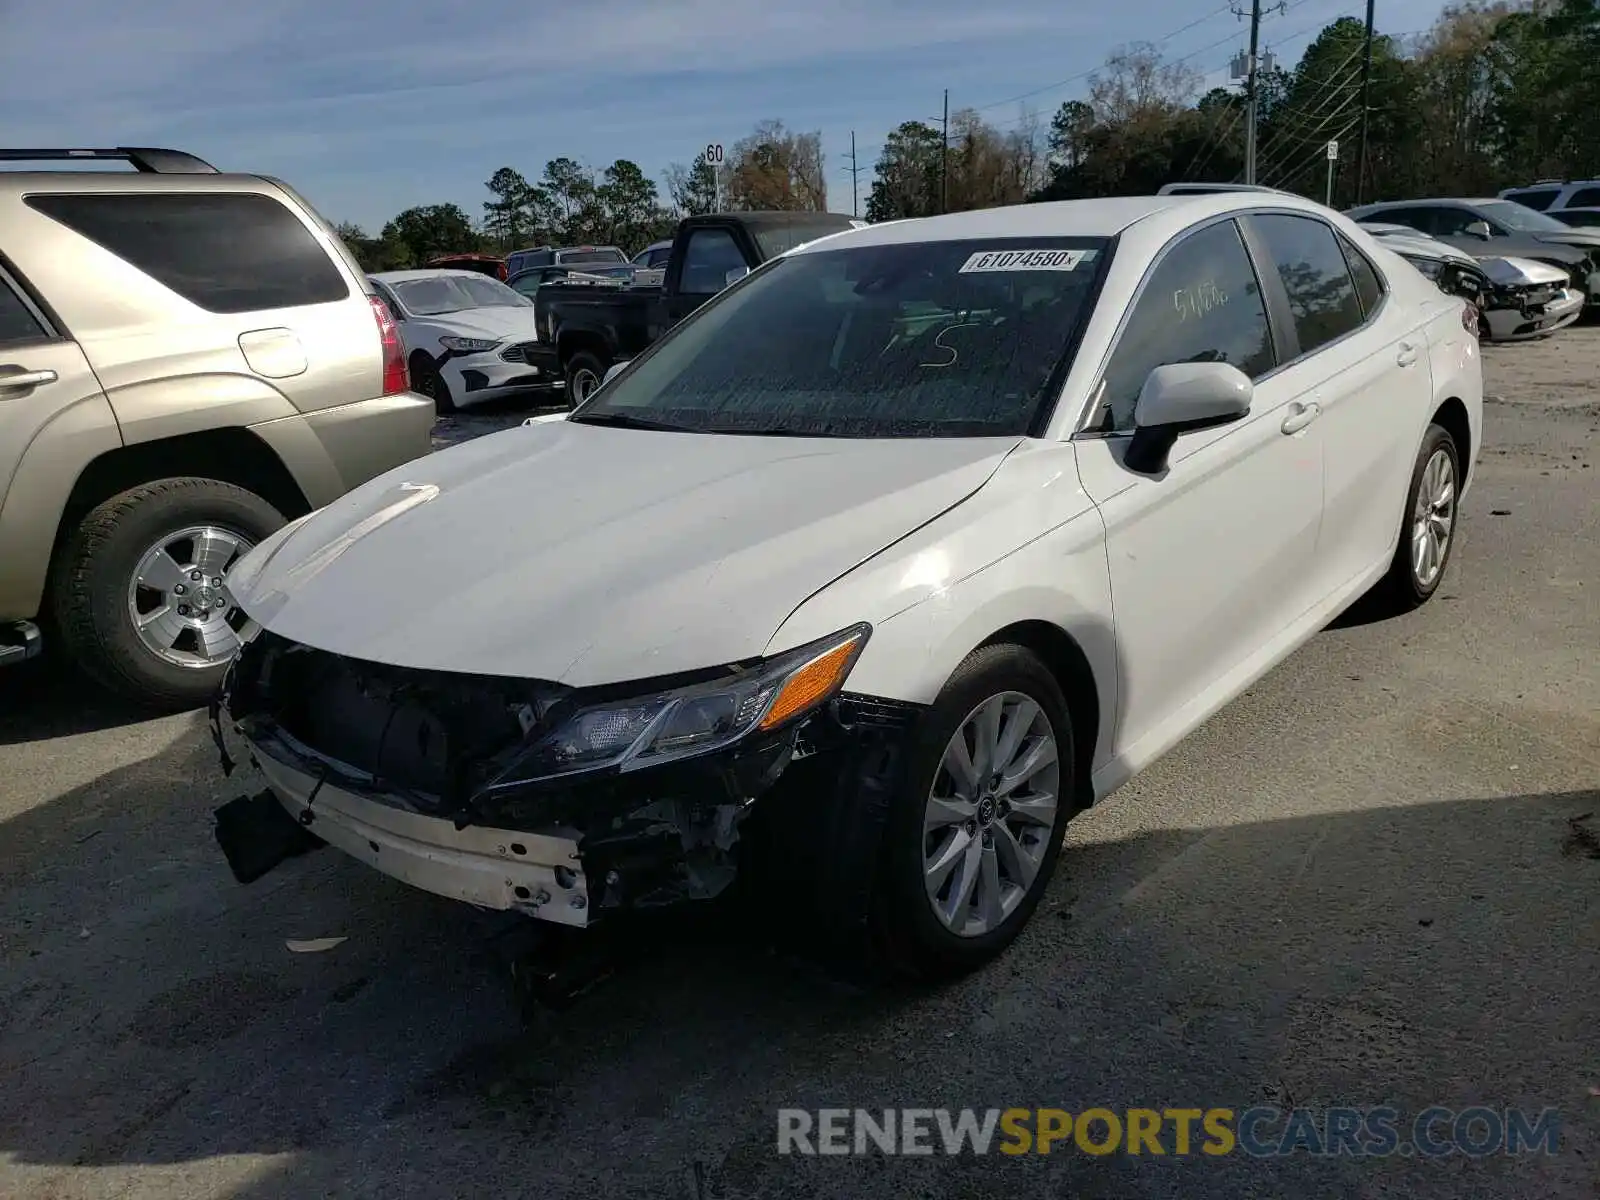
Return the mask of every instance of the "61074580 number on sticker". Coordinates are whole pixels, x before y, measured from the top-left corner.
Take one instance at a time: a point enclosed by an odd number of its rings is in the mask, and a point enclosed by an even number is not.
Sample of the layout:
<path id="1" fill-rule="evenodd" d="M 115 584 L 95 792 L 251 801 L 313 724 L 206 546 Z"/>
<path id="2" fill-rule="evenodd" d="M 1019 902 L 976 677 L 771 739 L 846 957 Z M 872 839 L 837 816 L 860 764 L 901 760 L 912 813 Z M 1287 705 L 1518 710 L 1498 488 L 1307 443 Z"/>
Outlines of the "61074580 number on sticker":
<path id="1" fill-rule="evenodd" d="M 972 254 L 960 268 L 959 273 L 1018 271 L 1072 271 L 1081 263 L 1094 257 L 1096 252 L 1079 250 L 1024 249 L 1023 250 L 979 252 Z"/>

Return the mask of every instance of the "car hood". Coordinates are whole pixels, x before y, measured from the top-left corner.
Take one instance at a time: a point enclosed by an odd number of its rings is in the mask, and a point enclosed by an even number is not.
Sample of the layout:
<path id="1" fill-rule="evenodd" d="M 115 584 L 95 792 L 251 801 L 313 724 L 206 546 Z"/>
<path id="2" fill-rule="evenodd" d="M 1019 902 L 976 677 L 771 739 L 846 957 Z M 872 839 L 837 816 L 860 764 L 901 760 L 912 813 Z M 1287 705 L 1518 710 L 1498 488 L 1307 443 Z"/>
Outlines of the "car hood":
<path id="1" fill-rule="evenodd" d="M 530 340 L 536 335 L 535 309 L 531 305 L 526 307 L 500 306 L 471 309 L 425 318 L 431 328 L 448 335 L 497 340 Z"/>
<path id="2" fill-rule="evenodd" d="M 1581 228 L 1573 228 L 1565 230 L 1541 232 L 1523 236 L 1529 238 L 1536 238 L 1541 242 L 1567 245 L 1587 251 L 1600 249 L 1600 231 Z"/>
<path id="3" fill-rule="evenodd" d="M 1567 272 L 1537 261 L 1516 257 L 1486 257 L 1479 260 L 1482 270 L 1496 285 L 1515 287 L 1546 284 L 1567 286 L 1571 281 Z"/>
<path id="4" fill-rule="evenodd" d="M 230 572 L 230 590 L 249 617 L 284 638 L 350 657 L 415 668 L 539 679 L 585 686 L 666 675 L 760 656 L 791 611 L 817 591 L 978 490 L 1021 439 L 804 439 L 623 430 L 558 420 L 519 427 L 425 457 L 377 479 L 272 536 Z"/>
<path id="5" fill-rule="evenodd" d="M 1461 250 L 1415 231 L 1391 232 L 1386 228 L 1373 231 L 1379 243 L 1392 249 L 1397 253 L 1444 262 L 1452 262 L 1464 265 L 1473 265 L 1473 258 Z"/>

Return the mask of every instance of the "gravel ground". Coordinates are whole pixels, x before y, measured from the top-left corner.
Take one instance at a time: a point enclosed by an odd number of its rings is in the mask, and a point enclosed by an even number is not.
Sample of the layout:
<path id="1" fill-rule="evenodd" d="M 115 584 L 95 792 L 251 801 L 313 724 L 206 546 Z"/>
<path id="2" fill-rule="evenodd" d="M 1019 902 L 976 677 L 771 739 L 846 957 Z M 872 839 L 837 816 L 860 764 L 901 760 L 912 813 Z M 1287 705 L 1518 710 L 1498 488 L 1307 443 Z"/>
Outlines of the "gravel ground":
<path id="1" fill-rule="evenodd" d="M 139 721 L 44 666 L 0 679 L 0 1195 L 38 1198 L 339 1197 L 982 1197 L 1594 1197 L 1600 1193 L 1599 862 L 1571 819 L 1600 809 L 1600 330 L 1584 327 L 1542 343 L 1488 349 L 1488 440 L 1449 579 L 1426 609 L 1390 622 L 1342 619 L 1145 774 L 1072 825 L 1060 872 L 1037 919 L 1004 960 L 963 983 L 917 994 L 850 991 L 700 923 L 665 933 L 635 966 L 571 1011 L 522 1021 L 483 953 L 482 921 L 446 902 L 410 892 L 329 851 L 293 862 L 252 887 L 234 885 L 211 841 L 209 810 L 227 794 L 198 716 Z M 1559 1107 L 1564 1131 L 1557 1155 L 1467 1160 L 1111 1156 L 779 1158 L 773 1150 L 778 1106 L 1246 1107 L 1256 1104 Z M 440 427 L 447 440 L 526 414 L 462 417 Z M 346 938 L 322 953 L 290 953 L 287 939 Z"/>

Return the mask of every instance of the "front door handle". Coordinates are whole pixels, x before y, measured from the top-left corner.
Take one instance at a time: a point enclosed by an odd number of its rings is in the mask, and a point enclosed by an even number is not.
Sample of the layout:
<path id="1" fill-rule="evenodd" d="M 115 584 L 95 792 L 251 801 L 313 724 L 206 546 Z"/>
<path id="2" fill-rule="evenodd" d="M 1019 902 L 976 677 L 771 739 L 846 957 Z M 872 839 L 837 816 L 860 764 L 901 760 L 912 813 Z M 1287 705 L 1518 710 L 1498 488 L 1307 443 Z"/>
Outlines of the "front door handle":
<path id="1" fill-rule="evenodd" d="M 1402 367 L 1406 367 L 1416 363 L 1418 356 L 1417 346 L 1410 343 L 1401 343 L 1396 361 Z"/>
<path id="2" fill-rule="evenodd" d="M 13 372 L 0 371 L 0 390 L 31 388 L 57 382 L 58 376 L 54 370 L 41 369 L 31 371 L 25 370 Z"/>
<path id="3" fill-rule="evenodd" d="M 1294 434 L 1306 428 L 1320 415 L 1320 406 L 1314 402 L 1302 404 L 1297 402 L 1291 405 L 1291 412 L 1282 423 L 1281 429 L 1284 434 Z"/>

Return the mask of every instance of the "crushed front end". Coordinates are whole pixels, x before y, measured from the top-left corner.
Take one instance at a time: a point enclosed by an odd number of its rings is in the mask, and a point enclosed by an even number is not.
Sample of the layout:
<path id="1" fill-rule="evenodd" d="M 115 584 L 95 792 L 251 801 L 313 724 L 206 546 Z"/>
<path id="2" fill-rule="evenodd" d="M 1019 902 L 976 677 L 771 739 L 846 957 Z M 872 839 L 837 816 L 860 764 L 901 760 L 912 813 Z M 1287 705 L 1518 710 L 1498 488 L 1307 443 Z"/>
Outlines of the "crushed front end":
<path id="1" fill-rule="evenodd" d="M 747 817 L 761 807 L 820 814 L 867 775 L 892 770 L 899 756 L 891 751 L 914 725 L 915 707 L 845 695 L 841 686 L 870 631 L 864 625 L 786 655 L 665 680 L 581 690 L 547 682 L 425 671 L 354 660 L 262 632 L 237 657 L 212 716 L 225 770 L 231 770 L 222 725 L 241 735 L 289 824 L 408 884 L 486 909 L 515 911 L 567 926 L 587 926 L 609 912 L 712 898 L 726 890 L 740 870 Z M 260 833 L 228 832 L 219 811 L 218 837 L 241 881 L 262 873 L 240 865 L 259 852 Z"/>

